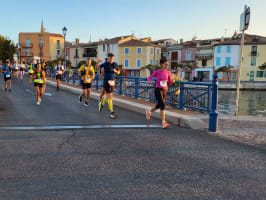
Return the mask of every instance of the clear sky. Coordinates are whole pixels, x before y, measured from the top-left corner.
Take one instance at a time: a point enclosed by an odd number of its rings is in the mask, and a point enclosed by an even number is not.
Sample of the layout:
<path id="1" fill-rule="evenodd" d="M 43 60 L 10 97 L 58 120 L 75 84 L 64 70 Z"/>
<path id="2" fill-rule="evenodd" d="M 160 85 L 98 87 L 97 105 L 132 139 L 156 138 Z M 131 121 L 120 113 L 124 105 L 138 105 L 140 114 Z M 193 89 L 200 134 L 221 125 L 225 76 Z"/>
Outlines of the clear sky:
<path id="1" fill-rule="evenodd" d="M 18 40 L 18 32 L 39 32 L 42 19 L 47 32 L 57 33 L 61 33 L 64 26 L 68 27 L 67 40 L 72 42 L 77 37 L 83 42 L 88 42 L 91 34 L 93 41 L 98 41 L 99 38 L 108 38 L 130 34 L 134 32 L 137 37 L 144 37 L 151 36 L 154 40 L 158 39 L 167 38 L 190 40 L 195 33 L 198 39 L 214 38 L 223 36 L 231 36 L 235 30 L 239 30 L 239 23 L 240 14 L 243 10 L 245 4 L 251 7 L 251 22 L 250 27 L 247 33 L 258 34 L 266 36 L 266 0 L 0 0 L 1 6 L 0 34 L 8 37 L 16 43 Z"/>

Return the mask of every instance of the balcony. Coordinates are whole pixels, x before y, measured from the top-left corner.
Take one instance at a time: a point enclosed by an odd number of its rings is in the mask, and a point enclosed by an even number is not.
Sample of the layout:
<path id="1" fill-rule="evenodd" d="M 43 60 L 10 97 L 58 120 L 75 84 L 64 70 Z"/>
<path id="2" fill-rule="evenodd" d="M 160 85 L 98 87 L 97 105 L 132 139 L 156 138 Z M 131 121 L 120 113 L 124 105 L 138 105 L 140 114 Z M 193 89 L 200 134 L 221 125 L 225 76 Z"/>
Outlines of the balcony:
<path id="1" fill-rule="evenodd" d="M 23 48 L 32 48 L 33 46 L 33 44 L 32 43 L 28 44 L 23 43 L 19 45 Z"/>
<path id="2" fill-rule="evenodd" d="M 32 57 L 33 55 L 33 53 L 21 53 L 21 57 Z"/>
<path id="3" fill-rule="evenodd" d="M 199 59 L 211 59 L 213 57 L 212 53 L 204 53 L 206 54 L 201 53 L 201 55 L 199 52 L 197 55 L 196 53 L 196 58 Z"/>
<path id="4" fill-rule="evenodd" d="M 61 58 L 63 56 L 61 54 L 57 54 L 56 57 L 57 58 Z"/>
<path id="5" fill-rule="evenodd" d="M 97 57 L 97 54 L 92 52 L 90 53 L 83 53 L 83 57 Z"/>
<path id="6" fill-rule="evenodd" d="M 252 50 L 249 54 L 249 56 L 259 56 L 259 53 L 255 51 L 253 53 Z"/>
<path id="7" fill-rule="evenodd" d="M 57 49 L 61 49 L 61 45 L 57 45 L 56 48 Z"/>
<path id="8" fill-rule="evenodd" d="M 79 55 L 74 55 L 75 60 L 77 58 L 79 58 Z"/>

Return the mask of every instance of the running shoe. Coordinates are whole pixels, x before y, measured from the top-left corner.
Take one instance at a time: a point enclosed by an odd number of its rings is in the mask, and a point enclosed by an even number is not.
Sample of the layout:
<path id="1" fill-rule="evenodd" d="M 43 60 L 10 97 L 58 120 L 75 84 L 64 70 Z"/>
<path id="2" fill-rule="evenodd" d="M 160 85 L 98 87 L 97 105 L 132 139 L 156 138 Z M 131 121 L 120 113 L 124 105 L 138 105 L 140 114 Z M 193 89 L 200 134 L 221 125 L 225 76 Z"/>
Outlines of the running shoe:
<path id="1" fill-rule="evenodd" d="M 115 113 L 113 112 L 110 113 L 110 118 L 115 119 L 116 117 Z"/>
<path id="2" fill-rule="evenodd" d="M 103 109 L 103 105 L 101 101 L 98 105 L 99 109 L 99 112 L 102 112 Z"/>
<path id="3" fill-rule="evenodd" d="M 84 104 L 84 106 L 88 106 L 88 101 L 85 101 Z"/>
<path id="4" fill-rule="evenodd" d="M 171 126 L 172 125 L 166 122 L 168 121 L 163 121 L 162 124 L 162 128 L 164 129 Z"/>
<path id="5" fill-rule="evenodd" d="M 150 120 L 151 116 L 151 114 L 150 110 L 147 109 L 146 112 L 146 119 L 149 120 Z"/>
<path id="6" fill-rule="evenodd" d="M 82 96 L 79 96 L 79 103 L 82 103 Z"/>
<path id="7" fill-rule="evenodd" d="M 40 105 L 40 101 L 37 101 L 37 105 Z"/>

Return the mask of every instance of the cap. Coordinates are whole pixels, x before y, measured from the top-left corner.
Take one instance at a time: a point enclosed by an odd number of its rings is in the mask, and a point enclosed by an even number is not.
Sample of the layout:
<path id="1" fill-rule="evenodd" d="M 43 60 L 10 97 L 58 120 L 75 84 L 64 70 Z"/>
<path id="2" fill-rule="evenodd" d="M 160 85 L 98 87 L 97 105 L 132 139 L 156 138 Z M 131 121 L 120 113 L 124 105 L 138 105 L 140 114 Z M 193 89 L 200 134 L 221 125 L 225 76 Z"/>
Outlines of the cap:
<path id="1" fill-rule="evenodd" d="M 114 54 L 112 53 L 108 53 L 108 57 L 114 57 Z"/>

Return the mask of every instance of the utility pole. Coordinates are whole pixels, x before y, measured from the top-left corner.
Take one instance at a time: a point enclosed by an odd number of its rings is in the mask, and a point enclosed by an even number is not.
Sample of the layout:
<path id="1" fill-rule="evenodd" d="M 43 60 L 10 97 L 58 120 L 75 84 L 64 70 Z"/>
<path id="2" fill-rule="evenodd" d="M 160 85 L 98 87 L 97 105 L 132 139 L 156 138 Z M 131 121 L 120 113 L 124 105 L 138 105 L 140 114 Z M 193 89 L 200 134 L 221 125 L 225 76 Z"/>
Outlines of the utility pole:
<path id="1" fill-rule="evenodd" d="M 240 60 L 240 62 L 238 72 L 237 82 L 236 101 L 235 112 L 235 116 L 239 115 L 238 114 L 239 106 L 239 101 L 240 87 L 241 73 L 241 69 L 243 62 L 243 53 L 245 38 L 245 30 L 247 30 L 249 25 L 250 17 L 250 8 L 245 5 L 244 10 L 240 17 L 240 31 L 242 31 L 241 42 Z"/>

